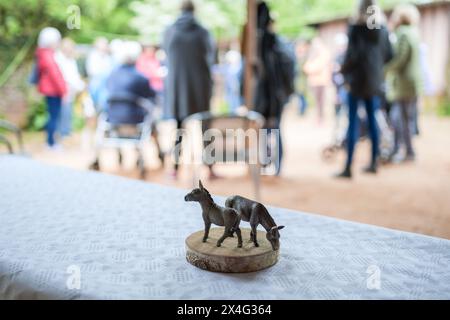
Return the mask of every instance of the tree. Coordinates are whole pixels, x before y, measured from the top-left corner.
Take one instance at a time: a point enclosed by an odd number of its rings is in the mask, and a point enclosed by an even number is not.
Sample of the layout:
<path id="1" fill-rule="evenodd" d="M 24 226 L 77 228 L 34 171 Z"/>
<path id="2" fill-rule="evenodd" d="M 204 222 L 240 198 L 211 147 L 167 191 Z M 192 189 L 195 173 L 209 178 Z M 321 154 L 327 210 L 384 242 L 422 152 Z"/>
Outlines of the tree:
<path id="1" fill-rule="evenodd" d="M 213 1 L 209 0 L 195 0 L 197 14 L 198 18 L 204 26 L 210 30 L 216 38 L 232 38 L 238 36 L 245 19 L 245 0 L 217 0 Z M 141 36 L 147 40 L 157 43 L 161 42 L 161 37 L 166 27 L 173 23 L 180 12 L 179 8 L 180 4 L 180 0 L 167 0 L 163 1 L 157 0 L 144 0 L 133 2 L 130 7 L 136 16 L 131 20 L 131 26 L 140 33 Z"/>
<path id="2" fill-rule="evenodd" d="M 98 36 L 117 37 L 124 35 L 137 35 L 136 31 L 128 25 L 134 14 L 128 6 L 133 0 L 22 0 L 18 1 L 0 0 L 0 55 L 0 77 L 11 63 L 18 54 L 31 38 L 34 42 L 33 46 L 29 48 L 28 53 L 23 61 L 31 59 L 39 30 L 47 26 L 53 26 L 60 30 L 63 35 L 71 37 L 77 42 L 90 43 Z M 68 29 L 67 22 L 71 14 L 68 10 L 73 4 L 79 8 L 81 16 L 81 25 L 79 29 Z"/>

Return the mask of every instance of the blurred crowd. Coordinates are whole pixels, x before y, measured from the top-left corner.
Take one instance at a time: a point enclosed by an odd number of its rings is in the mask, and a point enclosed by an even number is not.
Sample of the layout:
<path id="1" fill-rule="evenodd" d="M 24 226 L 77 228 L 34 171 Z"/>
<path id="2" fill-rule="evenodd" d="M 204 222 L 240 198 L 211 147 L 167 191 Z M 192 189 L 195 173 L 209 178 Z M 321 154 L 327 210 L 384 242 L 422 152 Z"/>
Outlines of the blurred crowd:
<path id="1" fill-rule="evenodd" d="M 304 85 L 300 78 L 298 88 L 301 114 L 305 111 L 307 103 L 305 97 L 308 88 L 312 94 L 317 107 L 319 124 L 323 119 L 324 89 L 331 81 L 335 88 L 335 111 L 337 123 L 346 115 L 348 125 L 340 132 L 336 132 L 335 146 L 344 148 L 347 153 L 347 158 L 343 171 L 335 176 L 341 178 L 351 178 L 353 157 L 355 146 L 362 137 L 369 137 L 372 145 L 369 165 L 362 170 L 367 173 L 376 174 L 380 161 L 397 163 L 415 160 L 416 155 L 413 145 L 413 137 L 419 133 L 418 124 L 418 106 L 419 98 L 425 87 L 431 85 L 426 81 L 429 68 L 426 64 L 426 51 L 420 40 L 418 27 L 420 18 L 419 10 L 413 4 L 401 4 L 394 9 L 389 20 L 381 13 L 374 13 L 369 9 L 378 3 L 373 0 L 360 0 L 356 12 L 350 22 L 347 34 L 338 34 L 333 45 L 335 57 L 331 57 L 320 38 L 316 38 L 311 42 L 300 41 L 297 47 L 300 69 L 307 77 L 309 87 Z M 359 111 L 359 105 L 364 105 L 365 114 Z"/>
<path id="2" fill-rule="evenodd" d="M 421 43 L 418 32 L 419 12 L 415 6 L 408 4 L 397 5 L 388 21 L 381 13 L 374 18 L 369 8 L 377 4 L 375 0 L 359 0 L 356 13 L 349 23 L 348 34 L 337 34 L 331 49 L 319 35 L 312 39 L 299 39 L 294 42 L 287 41 L 276 33 L 276 21 L 264 1 L 258 1 L 256 43 L 256 58 L 245 62 L 244 54 L 249 39 L 242 37 L 241 50 L 231 46 L 219 51 L 211 34 L 196 18 L 194 2 L 183 0 L 180 15 L 164 34 L 162 43 L 156 44 L 119 39 L 109 41 L 105 38 L 97 38 L 83 60 L 74 41 L 69 38 L 63 38 L 57 29 L 48 26 L 40 32 L 33 71 L 30 78 L 45 98 L 49 117 L 46 127 L 48 147 L 52 150 L 60 149 L 59 140 L 71 134 L 74 104 L 78 100 L 86 120 L 95 119 L 101 113 L 106 113 L 108 122 L 115 124 L 140 124 L 149 111 L 138 103 L 142 98 L 152 102 L 152 109 L 159 109 L 159 120 L 174 119 L 180 129 L 183 121 L 192 114 L 210 110 L 215 74 L 222 76 L 224 87 L 224 98 L 229 112 L 233 113 L 243 106 L 243 81 L 246 64 L 251 65 L 255 80 L 253 91 L 253 109 L 264 116 L 266 130 L 279 130 L 284 106 L 294 97 L 298 103 L 299 114 L 304 115 L 312 103 L 317 111 L 317 125 L 322 126 L 329 101 L 327 93 L 331 84 L 334 88 L 335 132 L 334 147 L 346 150 L 347 158 L 344 168 L 336 177 L 351 178 L 354 148 L 360 138 L 367 136 L 372 144 L 370 161 L 364 171 L 368 173 L 377 173 L 380 160 L 396 162 L 413 161 L 416 155 L 412 138 L 419 133 L 418 118 L 418 101 L 427 79 L 426 51 Z M 280 174 L 283 146 L 280 134 L 277 149 L 280 159 L 276 174 Z M 172 175 L 176 178 L 178 165 L 176 161 Z M 175 143 L 180 145 L 182 138 L 181 134 Z"/>

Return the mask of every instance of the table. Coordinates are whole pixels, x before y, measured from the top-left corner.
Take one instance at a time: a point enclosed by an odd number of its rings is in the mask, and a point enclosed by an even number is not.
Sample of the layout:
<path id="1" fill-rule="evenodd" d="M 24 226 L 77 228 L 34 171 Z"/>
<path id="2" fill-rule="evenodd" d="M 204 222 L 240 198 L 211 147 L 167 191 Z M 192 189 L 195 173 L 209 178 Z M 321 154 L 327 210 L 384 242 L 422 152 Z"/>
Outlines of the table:
<path id="1" fill-rule="evenodd" d="M 202 219 L 198 204 L 183 202 L 187 191 L 93 172 L 85 172 L 46 165 L 29 159 L 12 156 L 0 156 L 0 299 L 450 299 L 450 241 L 411 233 L 403 232 L 284 209 L 268 207 L 278 224 L 287 226 L 282 230 L 280 260 L 275 266 L 259 272 L 246 274 L 221 274 L 204 271 L 190 265 L 185 258 L 184 240 L 188 235 L 202 228 Z M 214 197 L 220 203 L 224 203 L 224 198 Z"/>

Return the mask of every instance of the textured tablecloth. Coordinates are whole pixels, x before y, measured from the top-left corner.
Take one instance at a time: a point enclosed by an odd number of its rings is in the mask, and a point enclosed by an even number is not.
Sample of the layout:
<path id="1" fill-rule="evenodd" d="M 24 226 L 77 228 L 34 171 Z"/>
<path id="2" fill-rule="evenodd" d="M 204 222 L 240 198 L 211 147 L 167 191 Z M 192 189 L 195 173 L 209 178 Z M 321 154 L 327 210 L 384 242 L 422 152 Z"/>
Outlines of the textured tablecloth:
<path id="1" fill-rule="evenodd" d="M 0 156 L 0 299 L 38 298 L 85 299 L 336 299 L 450 299 L 450 241 L 277 208 L 269 209 L 278 224 L 287 226 L 282 232 L 280 261 L 273 267 L 256 273 L 244 274 L 221 274 L 203 271 L 189 264 L 185 258 L 184 240 L 189 234 L 203 227 L 199 204 L 183 202 L 186 191 L 92 172 L 81 172 L 59 167 L 48 166 L 32 160 L 9 156 Z M 80 271 L 80 289 L 66 285 L 73 275 L 73 268 Z M 220 204 L 224 198 L 215 198 Z"/>

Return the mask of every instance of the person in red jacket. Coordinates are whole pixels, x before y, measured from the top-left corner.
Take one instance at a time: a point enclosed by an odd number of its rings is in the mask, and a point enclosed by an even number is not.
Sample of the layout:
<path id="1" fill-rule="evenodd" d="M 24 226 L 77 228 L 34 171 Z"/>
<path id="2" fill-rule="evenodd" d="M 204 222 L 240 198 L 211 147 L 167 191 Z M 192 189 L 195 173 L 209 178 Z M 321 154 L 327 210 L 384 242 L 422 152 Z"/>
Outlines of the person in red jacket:
<path id="1" fill-rule="evenodd" d="M 56 28 L 47 27 L 40 32 L 38 40 L 38 47 L 36 51 L 36 56 L 38 75 L 38 91 L 45 96 L 48 114 L 48 121 L 46 126 L 47 134 L 47 142 L 50 148 L 56 147 L 55 136 L 55 132 L 57 128 L 61 110 L 62 100 L 67 91 L 64 79 L 55 59 L 55 49 L 58 47 L 61 40 L 61 34 Z"/>

